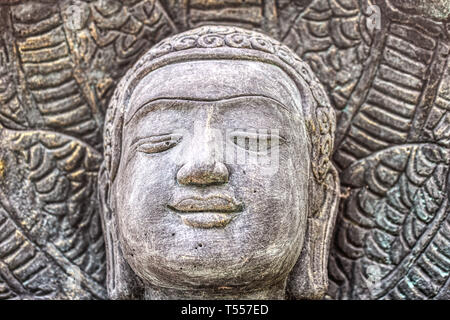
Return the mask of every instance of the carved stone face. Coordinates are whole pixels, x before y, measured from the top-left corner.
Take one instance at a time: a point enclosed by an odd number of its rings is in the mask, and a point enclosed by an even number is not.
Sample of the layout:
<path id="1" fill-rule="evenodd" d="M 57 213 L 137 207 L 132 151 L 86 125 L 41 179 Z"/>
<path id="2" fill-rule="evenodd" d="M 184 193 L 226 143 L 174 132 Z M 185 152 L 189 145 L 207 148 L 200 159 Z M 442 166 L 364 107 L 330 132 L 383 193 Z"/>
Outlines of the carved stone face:
<path id="1" fill-rule="evenodd" d="M 250 289 L 284 283 L 300 254 L 306 229 L 308 206 L 308 186 L 310 163 L 305 124 L 301 111 L 300 93 L 292 80 L 280 68 L 262 62 L 227 60 L 205 60 L 171 64 L 155 70 L 142 79 L 134 91 L 125 115 L 120 164 L 113 187 L 113 206 L 117 219 L 119 238 L 124 257 L 136 274 L 144 281 L 155 286 L 178 289 L 215 288 L 225 287 L 232 291 L 237 287 Z M 261 163 L 267 160 L 271 165 Z"/>

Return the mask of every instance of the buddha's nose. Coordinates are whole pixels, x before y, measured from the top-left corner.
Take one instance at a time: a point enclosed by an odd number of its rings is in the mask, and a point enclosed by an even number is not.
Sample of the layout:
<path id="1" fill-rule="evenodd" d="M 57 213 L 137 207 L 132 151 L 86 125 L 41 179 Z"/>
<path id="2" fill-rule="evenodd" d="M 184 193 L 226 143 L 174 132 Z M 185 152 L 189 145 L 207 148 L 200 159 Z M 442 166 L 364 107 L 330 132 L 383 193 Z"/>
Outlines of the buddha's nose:
<path id="1" fill-rule="evenodd" d="M 207 152 L 198 152 L 180 168 L 177 174 L 177 180 L 180 184 L 187 185 L 195 185 L 199 186 L 203 185 L 222 184 L 227 183 L 229 178 L 229 171 L 223 162 L 219 161 Z"/>

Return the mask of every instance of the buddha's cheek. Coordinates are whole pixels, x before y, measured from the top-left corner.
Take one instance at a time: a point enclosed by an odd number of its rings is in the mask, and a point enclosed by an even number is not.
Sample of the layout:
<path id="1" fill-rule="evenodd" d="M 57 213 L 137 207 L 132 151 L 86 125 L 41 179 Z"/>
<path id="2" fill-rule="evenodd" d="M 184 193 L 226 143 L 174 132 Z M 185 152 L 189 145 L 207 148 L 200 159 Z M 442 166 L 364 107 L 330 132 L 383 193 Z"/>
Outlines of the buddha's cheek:
<path id="1" fill-rule="evenodd" d="M 259 253 L 262 257 L 266 251 L 268 256 L 279 255 L 280 257 L 298 253 L 302 245 L 306 225 L 308 189 L 305 177 L 307 172 L 296 170 L 293 159 L 287 155 L 280 157 L 278 165 L 270 172 L 259 166 L 242 166 L 234 168 L 234 173 L 230 180 L 237 194 L 244 204 L 244 209 L 241 215 L 237 217 L 228 230 L 233 233 L 233 240 L 230 244 L 241 252 L 250 255 Z"/>
<path id="2" fill-rule="evenodd" d="M 120 234 L 127 246 L 131 249 L 142 254 L 146 251 L 153 251 L 162 244 L 164 235 L 173 233 L 171 227 L 175 223 L 173 215 L 169 214 L 166 207 L 167 199 L 172 192 L 175 183 L 173 177 L 173 169 L 168 161 L 154 161 L 148 156 L 138 156 L 135 160 L 131 161 L 124 170 L 119 171 L 116 182 L 116 196 L 117 194 L 116 209 Z"/>

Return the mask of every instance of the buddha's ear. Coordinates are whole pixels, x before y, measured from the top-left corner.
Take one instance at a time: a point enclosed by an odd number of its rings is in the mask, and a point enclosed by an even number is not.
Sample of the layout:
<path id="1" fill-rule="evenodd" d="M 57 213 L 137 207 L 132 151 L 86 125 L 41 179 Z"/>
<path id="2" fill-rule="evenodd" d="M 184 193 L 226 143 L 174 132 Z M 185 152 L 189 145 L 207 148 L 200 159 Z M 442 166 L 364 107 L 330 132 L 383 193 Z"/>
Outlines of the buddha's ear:
<path id="1" fill-rule="evenodd" d="M 140 299 L 144 289 L 140 281 L 123 257 L 119 242 L 117 223 L 112 206 L 113 204 L 111 195 L 112 193 L 111 182 L 109 176 L 109 172 L 103 164 L 100 168 L 98 182 L 98 194 L 100 206 L 100 213 L 105 242 L 107 265 L 107 280 L 106 284 L 109 298 L 117 300 L 132 299 Z"/>
<path id="2" fill-rule="evenodd" d="M 308 222 L 302 251 L 296 264 L 290 274 L 287 285 L 288 296 L 293 299 L 321 299 L 325 295 L 328 288 L 328 258 L 330 245 L 337 212 L 339 196 L 339 180 L 337 171 L 332 165 L 329 171 L 323 182 L 319 183 L 314 178 L 310 184 L 310 192 Z"/>

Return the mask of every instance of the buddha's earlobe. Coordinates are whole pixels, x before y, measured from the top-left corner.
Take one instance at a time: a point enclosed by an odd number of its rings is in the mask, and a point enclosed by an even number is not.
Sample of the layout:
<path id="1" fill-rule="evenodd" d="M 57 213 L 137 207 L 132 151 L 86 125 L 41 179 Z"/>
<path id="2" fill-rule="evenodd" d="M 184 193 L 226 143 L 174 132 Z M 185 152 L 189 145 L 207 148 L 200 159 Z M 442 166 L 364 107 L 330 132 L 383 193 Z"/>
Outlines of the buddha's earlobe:
<path id="1" fill-rule="evenodd" d="M 140 299 L 144 291 L 143 286 L 140 281 L 128 265 L 124 258 L 119 244 L 117 224 L 115 216 L 111 207 L 111 184 L 108 171 L 103 164 L 100 169 L 98 183 L 98 194 L 100 206 L 100 213 L 105 242 L 107 265 L 107 281 L 106 285 L 109 298 L 115 300 L 136 299 Z"/>
<path id="2" fill-rule="evenodd" d="M 328 288 L 328 255 L 335 221 L 337 213 L 339 194 L 339 180 L 337 172 L 332 165 L 328 174 L 323 182 L 319 183 L 315 180 L 312 180 L 310 194 L 311 196 L 307 228 L 305 236 L 303 249 L 296 264 L 290 274 L 287 285 L 288 296 L 293 299 L 322 299 Z"/>

